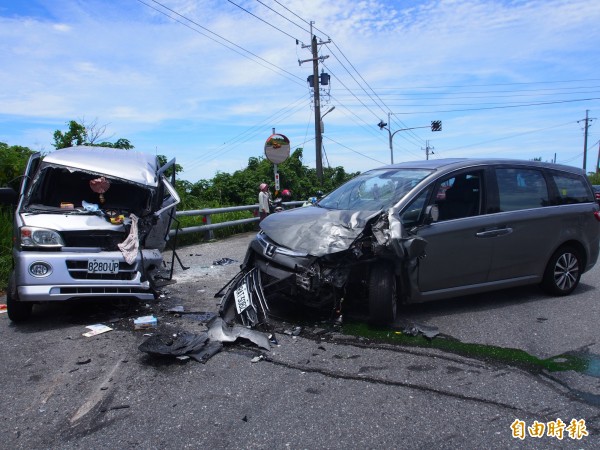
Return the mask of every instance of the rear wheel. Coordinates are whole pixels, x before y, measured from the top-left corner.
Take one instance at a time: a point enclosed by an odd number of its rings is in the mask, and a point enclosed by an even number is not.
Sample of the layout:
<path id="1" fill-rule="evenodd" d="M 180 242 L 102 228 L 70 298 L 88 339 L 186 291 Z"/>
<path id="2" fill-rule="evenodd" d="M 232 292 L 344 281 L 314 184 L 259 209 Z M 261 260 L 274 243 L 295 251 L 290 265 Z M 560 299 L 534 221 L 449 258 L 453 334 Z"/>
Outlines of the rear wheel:
<path id="1" fill-rule="evenodd" d="M 395 321 L 397 314 L 397 285 L 393 267 L 390 263 L 378 263 L 371 267 L 369 283 L 369 302 L 370 322 L 375 325 L 388 325 Z"/>
<path id="2" fill-rule="evenodd" d="M 31 316 L 33 303 L 29 302 L 19 302 L 15 281 L 14 271 L 10 276 L 6 295 L 7 307 L 7 313 L 10 320 L 14 322 L 22 322 L 26 320 Z"/>
<path id="3" fill-rule="evenodd" d="M 577 286 L 581 277 L 582 263 L 582 259 L 579 251 L 571 246 L 563 246 L 556 251 L 552 256 L 549 261 L 545 271 L 542 283 L 542 288 L 550 294 L 560 296 L 570 294 Z"/>

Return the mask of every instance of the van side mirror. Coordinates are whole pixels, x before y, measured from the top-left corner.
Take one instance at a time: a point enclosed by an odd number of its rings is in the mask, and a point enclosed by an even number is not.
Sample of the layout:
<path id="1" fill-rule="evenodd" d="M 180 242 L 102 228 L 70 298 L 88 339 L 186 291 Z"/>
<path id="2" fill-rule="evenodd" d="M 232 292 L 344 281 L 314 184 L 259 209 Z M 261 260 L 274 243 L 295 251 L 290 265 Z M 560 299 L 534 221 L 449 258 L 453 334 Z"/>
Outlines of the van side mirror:
<path id="1" fill-rule="evenodd" d="M 425 213 L 424 222 L 427 226 L 428 225 L 439 220 L 439 209 L 438 205 L 434 204 L 432 205 L 428 205 L 425 210 Z"/>
<path id="2" fill-rule="evenodd" d="M 18 200 L 18 194 L 13 188 L 7 187 L 5 188 L 0 188 L 0 205 L 5 206 L 9 206 L 13 208 L 16 207 Z"/>

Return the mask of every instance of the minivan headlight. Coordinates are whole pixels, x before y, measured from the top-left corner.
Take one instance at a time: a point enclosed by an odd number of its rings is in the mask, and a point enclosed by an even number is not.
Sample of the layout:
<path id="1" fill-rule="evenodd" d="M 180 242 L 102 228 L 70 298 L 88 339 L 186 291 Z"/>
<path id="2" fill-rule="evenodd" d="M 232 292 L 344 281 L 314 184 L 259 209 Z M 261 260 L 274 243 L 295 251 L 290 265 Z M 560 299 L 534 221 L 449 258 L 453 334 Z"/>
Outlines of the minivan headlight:
<path id="1" fill-rule="evenodd" d="M 59 248 L 65 245 L 61 235 L 56 231 L 49 229 L 25 226 L 20 228 L 20 246 L 28 248 L 34 248 L 38 247 L 47 248 Z"/>

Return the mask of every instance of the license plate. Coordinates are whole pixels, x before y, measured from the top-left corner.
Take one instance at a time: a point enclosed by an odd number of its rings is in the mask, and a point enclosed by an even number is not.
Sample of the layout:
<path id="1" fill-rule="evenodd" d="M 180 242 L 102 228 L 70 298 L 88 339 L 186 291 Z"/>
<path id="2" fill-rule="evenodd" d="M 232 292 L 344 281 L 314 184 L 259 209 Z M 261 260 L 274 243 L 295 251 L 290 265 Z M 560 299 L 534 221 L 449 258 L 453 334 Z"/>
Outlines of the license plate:
<path id="1" fill-rule="evenodd" d="M 88 261 L 87 272 L 91 274 L 117 274 L 119 271 L 119 261 L 112 259 L 94 259 Z"/>
<path id="2" fill-rule="evenodd" d="M 250 306 L 251 302 L 248 290 L 246 283 L 241 284 L 234 292 L 234 295 L 237 311 L 239 315 L 243 311 Z"/>

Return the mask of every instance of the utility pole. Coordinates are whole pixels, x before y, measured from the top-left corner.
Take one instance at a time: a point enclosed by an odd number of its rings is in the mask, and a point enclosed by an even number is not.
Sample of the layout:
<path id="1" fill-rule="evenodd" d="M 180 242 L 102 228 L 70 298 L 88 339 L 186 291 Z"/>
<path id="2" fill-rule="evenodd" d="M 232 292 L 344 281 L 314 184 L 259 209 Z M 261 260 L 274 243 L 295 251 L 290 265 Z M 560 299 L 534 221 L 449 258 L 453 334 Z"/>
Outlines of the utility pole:
<path id="1" fill-rule="evenodd" d="M 314 21 L 310 21 L 311 46 L 312 58 L 307 60 L 298 61 L 300 66 L 304 62 L 313 61 L 313 74 L 312 78 L 313 82 L 315 121 L 316 172 L 319 183 L 322 183 L 323 174 L 322 159 L 322 138 L 320 104 L 320 81 L 318 67 L 319 60 L 322 61 L 330 56 L 329 55 L 318 57 L 318 45 L 326 44 L 331 42 L 331 40 L 317 42 L 317 38 L 313 33 L 313 27 Z M 302 48 L 307 48 L 310 46 L 302 45 Z"/>
<path id="2" fill-rule="evenodd" d="M 598 153 L 597 160 L 596 164 L 595 173 L 600 173 L 600 142 L 599 140 L 598 147 Z"/>
<path id="3" fill-rule="evenodd" d="M 583 170 L 586 174 L 587 147 L 588 135 L 589 122 L 590 122 L 596 119 L 592 118 L 588 118 L 589 111 L 590 110 L 586 110 L 586 116 L 584 120 L 581 120 L 585 122 L 584 129 L 584 139 L 583 160 Z M 578 121 L 578 123 L 580 122 L 582 121 Z M 597 172 L 597 167 L 596 170 Z"/>
<path id="4" fill-rule="evenodd" d="M 428 160 L 430 154 L 434 154 L 433 149 L 434 151 L 434 147 L 430 147 L 429 144 L 429 140 L 426 140 L 426 148 L 421 150 L 425 150 L 426 154 L 426 160 Z M 430 151 L 431 149 L 431 153 Z"/>

